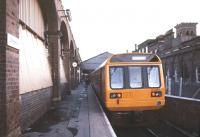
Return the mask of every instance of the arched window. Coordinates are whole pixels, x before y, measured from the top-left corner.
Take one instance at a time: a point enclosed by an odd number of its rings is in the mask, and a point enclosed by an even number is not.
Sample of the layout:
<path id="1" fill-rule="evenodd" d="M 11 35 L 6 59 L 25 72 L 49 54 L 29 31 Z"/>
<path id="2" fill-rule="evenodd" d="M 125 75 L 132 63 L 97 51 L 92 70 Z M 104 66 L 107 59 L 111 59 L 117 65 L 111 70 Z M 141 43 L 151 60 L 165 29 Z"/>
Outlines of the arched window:
<path id="1" fill-rule="evenodd" d="M 187 31 L 186 33 L 187 37 L 189 35 L 189 31 Z"/>
<path id="2" fill-rule="evenodd" d="M 191 36 L 193 36 L 193 31 L 191 31 Z"/>
<path id="3" fill-rule="evenodd" d="M 187 64 L 184 63 L 182 67 L 184 67 L 182 69 L 183 73 L 183 77 L 186 81 L 188 79 L 190 74 L 189 73 Z"/>
<path id="4" fill-rule="evenodd" d="M 174 70 L 174 74 L 175 82 L 179 82 L 178 72 L 177 68 Z"/>
<path id="5" fill-rule="evenodd" d="M 148 53 L 148 45 L 146 48 L 146 53 Z"/>

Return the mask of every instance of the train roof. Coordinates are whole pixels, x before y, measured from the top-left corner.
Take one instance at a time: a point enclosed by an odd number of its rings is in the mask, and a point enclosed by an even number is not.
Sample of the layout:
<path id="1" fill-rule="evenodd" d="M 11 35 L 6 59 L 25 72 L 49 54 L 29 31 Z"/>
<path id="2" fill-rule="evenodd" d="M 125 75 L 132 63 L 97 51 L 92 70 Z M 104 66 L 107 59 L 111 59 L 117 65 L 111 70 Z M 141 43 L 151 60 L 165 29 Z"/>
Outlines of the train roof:
<path id="1" fill-rule="evenodd" d="M 117 54 L 114 55 L 109 58 L 109 62 L 112 63 L 116 63 L 131 62 L 161 62 L 160 58 L 155 54 L 145 53 L 134 52 L 134 53 Z"/>
<path id="2" fill-rule="evenodd" d="M 113 55 L 109 58 L 104 61 L 99 67 L 94 70 L 91 74 L 98 70 L 104 66 L 106 65 L 104 64 L 111 63 L 127 63 L 131 62 L 134 63 L 132 62 L 137 63 L 135 62 L 139 63 L 146 62 L 146 63 L 148 62 L 161 63 L 161 61 L 159 57 L 155 54 L 145 53 L 134 52 L 132 53 L 116 54 Z"/>

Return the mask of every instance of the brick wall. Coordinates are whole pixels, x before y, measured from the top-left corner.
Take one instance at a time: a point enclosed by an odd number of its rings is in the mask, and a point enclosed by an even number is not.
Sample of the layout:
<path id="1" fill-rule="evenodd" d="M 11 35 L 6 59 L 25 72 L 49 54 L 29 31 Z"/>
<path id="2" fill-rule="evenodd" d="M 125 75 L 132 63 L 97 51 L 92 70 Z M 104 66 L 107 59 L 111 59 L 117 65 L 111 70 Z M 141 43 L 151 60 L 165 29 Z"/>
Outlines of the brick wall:
<path id="1" fill-rule="evenodd" d="M 48 111 L 52 102 L 52 98 L 57 101 L 61 99 L 61 94 L 65 96 L 67 87 L 69 88 L 71 86 L 66 83 L 61 84 L 60 81 L 59 63 L 60 51 L 60 39 L 57 34 L 60 29 L 60 24 L 63 19 L 59 18 L 57 10 L 61 10 L 62 6 L 59 0 L 50 1 L 48 0 L 38 1 L 41 5 L 44 15 L 45 20 L 48 24 L 49 30 L 47 30 L 56 34 L 49 35 L 49 51 L 50 55 L 49 59 L 51 63 L 52 75 L 53 83 L 53 87 L 42 89 L 23 94 L 20 97 L 19 92 L 19 51 L 16 49 L 7 45 L 7 33 L 11 34 L 17 38 L 19 37 L 19 0 L 0 0 L 0 57 L 0 122 L 0 137 L 16 137 L 20 136 L 20 130 L 23 130 L 32 124 L 46 112 Z M 69 35 L 69 39 L 73 39 L 71 32 L 72 31 L 68 31 Z M 70 74 L 67 74 L 70 80 Z M 70 62 L 65 62 L 65 65 Z M 68 29 L 70 27 L 66 24 Z M 67 56 L 68 60 L 71 58 Z M 21 129 L 19 128 L 21 124 Z"/>
<path id="2" fill-rule="evenodd" d="M 20 135 L 19 118 L 20 109 L 19 108 L 19 69 L 18 50 L 8 46 L 0 46 L 0 95 L 0 120 L 1 118 L 0 127 L 0 136 L 4 136 L 17 137 Z"/>
<path id="3" fill-rule="evenodd" d="M 19 119 L 19 115 L 20 111 L 19 106 L 19 53 L 17 49 L 8 46 L 7 43 L 7 33 L 9 33 L 17 37 L 18 37 L 18 2 L 20 1 L 12 0 L 7 1 L 5 0 L 1 0 L 0 3 L 0 16 L 1 20 L 0 25 L 0 120 L 0 136 L 12 137 L 16 137 L 20 136 L 21 130 L 20 132 Z"/>
<path id="4" fill-rule="evenodd" d="M 166 97 L 166 106 L 161 109 L 160 111 L 160 115 L 162 120 L 167 120 L 178 126 L 191 132 L 192 133 L 194 132 L 199 133 L 200 129 L 200 108 L 200 101 L 196 101 L 194 100 L 181 98 L 173 97 Z"/>
<path id="5" fill-rule="evenodd" d="M 20 123 L 22 131 L 23 131 L 30 126 L 36 121 L 45 113 L 48 111 L 51 105 L 52 89 L 52 87 L 48 87 L 50 88 L 46 88 L 35 91 L 30 92 L 20 95 L 21 101 L 21 108 Z"/>
<path id="6" fill-rule="evenodd" d="M 6 125 L 7 131 L 7 136 L 10 137 L 16 137 L 20 136 L 21 132 L 19 121 L 20 110 L 19 99 L 19 52 L 17 49 L 7 46 L 6 47 L 6 113 L 7 127 Z M 18 38 L 19 34 L 18 29 L 19 27 L 18 21 L 19 7 L 19 1 L 13 0 L 6 0 L 6 32 L 11 34 Z"/>
<path id="7" fill-rule="evenodd" d="M 40 1 L 39 2 L 40 4 L 44 14 L 46 18 L 45 18 L 48 25 L 48 32 L 46 32 L 48 35 L 48 43 L 49 41 L 48 50 L 50 54 L 49 59 L 51 63 L 52 77 L 53 83 L 53 87 L 42 89 L 36 91 L 32 91 L 21 95 L 21 117 L 20 115 L 21 123 L 21 127 L 23 131 L 28 127 L 38 120 L 43 114 L 49 110 L 51 104 L 53 104 L 52 99 L 56 102 L 60 100 L 62 96 L 62 95 L 66 95 L 66 91 L 67 83 L 60 83 L 59 61 L 60 55 L 60 37 L 58 36 L 58 32 L 60 29 L 58 23 L 58 18 L 56 9 L 53 4 L 53 1 L 46 0 Z"/>
<path id="8" fill-rule="evenodd" d="M 6 120 L 7 126 L 6 124 L 7 132 L 8 136 L 12 137 L 16 137 L 19 136 L 21 131 L 19 125 L 20 106 L 19 103 L 19 54 L 18 50 L 8 46 L 6 48 L 6 105 Z"/>
<path id="9" fill-rule="evenodd" d="M 0 46 L 0 122 L 1 120 L 0 125 L 0 135 L 4 135 L 6 132 L 6 111 L 5 113 L 6 108 L 5 104 L 6 100 L 5 97 L 6 99 L 5 87 L 6 89 L 6 82 L 5 77 L 6 79 L 5 72 L 5 48 L 4 46 Z"/>
<path id="10" fill-rule="evenodd" d="M 6 31 L 10 33 L 11 34 L 15 35 L 17 38 L 19 35 L 19 0 L 6 0 Z"/>

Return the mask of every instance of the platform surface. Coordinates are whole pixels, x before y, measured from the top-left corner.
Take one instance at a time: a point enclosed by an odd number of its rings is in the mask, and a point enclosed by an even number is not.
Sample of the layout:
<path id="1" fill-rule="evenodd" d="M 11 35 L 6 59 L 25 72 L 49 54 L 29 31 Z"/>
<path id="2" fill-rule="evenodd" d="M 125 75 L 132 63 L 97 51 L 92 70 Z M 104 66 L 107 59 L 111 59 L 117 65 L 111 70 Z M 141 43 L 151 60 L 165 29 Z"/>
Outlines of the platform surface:
<path id="1" fill-rule="evenodd" d="M 71 95 L 66 95 L 66 96 L 56 107 L 53 111 L 54 112 L 48 112 L 40 122 L 40 123 L 35 126 L 36 128 L 31 129 L 31 132 L 28 132 L 23 135 L 23 137 L 116 137 L 115 133 L 112 128 L 100 105 L 96 96 L 94 92 L 90 86 L 89 85 L 86 89 L 86 86 L 82 84 L 75 90 L 72 90 Z"/>
<path id="2" fill-rule="evenodd" d="M 78 121 L 77 125 L 78 129 L 78 133 L 77 133 L 76 137 L 111 137 L 115 136 L 112 132 L 109 127 L 110 126 L 106 119 L 105 120 L 105 116 L 102 111 L 102 110 L 99 105 L 99 103 L 94 92 L 91 88 L 91 87 L 86 88 L 82 87 L 79 92 L 80 93 L 81 105 L 79 115 L 77 119 L 71 119 L 69 125 L 69 126 L 73 125 L 74 121 Z"/>

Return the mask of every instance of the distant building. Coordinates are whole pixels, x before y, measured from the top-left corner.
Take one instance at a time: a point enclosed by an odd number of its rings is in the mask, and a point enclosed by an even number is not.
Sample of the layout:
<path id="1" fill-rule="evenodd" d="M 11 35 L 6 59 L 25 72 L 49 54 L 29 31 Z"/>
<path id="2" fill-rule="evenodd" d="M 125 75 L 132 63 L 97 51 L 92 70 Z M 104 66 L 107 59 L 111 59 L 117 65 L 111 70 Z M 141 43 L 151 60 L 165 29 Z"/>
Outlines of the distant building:
<path id="1" fill-rule="evenodd" d="M 196 31 L 196 27 L 197 23 L 183 23 L 179 24 L 175 26 L 176 30 L 176 37 L 182 42 L 190 40 L 196 37 L 197 36 Z"/>
<path id="2" fill-rule="evenodd" d="M 200 36 L 197 36 L 196 27 L 197 23 L 182 23 L 175 26 L 176 32 L 176 37 L 174 37 L 174 33 L 172 28 L 164 34 L 159 36 L 155 39 L 153 39 L 147 40 L 142 43 L 138 45 L 138 52 L 142 52 L 153 53 L 158 54 L 161 58 L 163 63 L 165 78 L 166 76 L 166 82 L 168 93 L 174 95 L 179 95 L 187 97 L 200 98 Z"/>
<path id="3" fill-rule="evenodd" d="M 179 45 L 183 42 L 188 41 L 197 37 L 196 28 L 197 23 L 180 23 L 182 24 L 178 24 L 175 26 L 176 30 L 176 37 L 174 37 L 174 33 L 172 28 L 163 35 L 160 35 L 154 39 L 149 39 L 138 45 L 138 49 L 136 49 L 140 52 L 151 53 L 160 54 L 165 53 L 165 50 L 168 50 Z"/>

